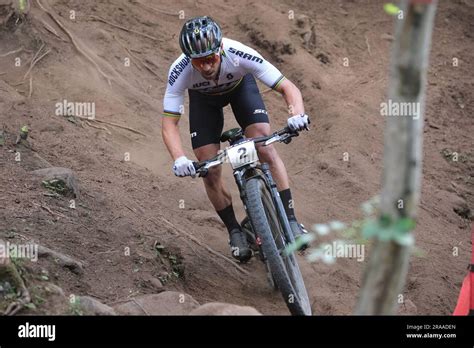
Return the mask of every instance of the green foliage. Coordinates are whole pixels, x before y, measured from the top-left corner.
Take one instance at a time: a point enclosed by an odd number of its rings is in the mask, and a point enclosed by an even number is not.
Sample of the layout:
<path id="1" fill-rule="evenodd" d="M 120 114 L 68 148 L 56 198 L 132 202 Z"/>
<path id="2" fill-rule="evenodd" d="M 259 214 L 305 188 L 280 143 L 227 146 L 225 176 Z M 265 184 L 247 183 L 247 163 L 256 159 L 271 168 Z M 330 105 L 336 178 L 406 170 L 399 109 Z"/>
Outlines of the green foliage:
<path id="1" fill-rule="evenodd" d="M 285 249 L 284 254 L 288 255 L 298 250 L 304 243 L 308 243 L 316 241 L 321 237 L 330 235 L 332 233 L 340 235 L 343 239 L 338 239 L 331 241 L 337 245 L 343 245 L 349 243 L 354 243 L 362 245 L 367 244 L 370 240 L 375 239 L 383 241 L 393 241 L 401 245 L 408 246 L 414 246 L 414 236 L 409 232 L 414 229 L 416 225 L 414 220 L 410 218 L 402 218 L 394 220 L 388 215 L 380 215 L 379 209 L 380 199 L 376 196 L 370 200 L 361 204 L 361 209 L 364 215 L 363 219 L 357 220 L 347 225 L 339 221 L 331 221 L 326 224 L 314 224 L 311 232 L 289 245 Z M 307 258 L 310 262 L 321 261 L 327 264 L 335 263 L 334 257 L 326 251 L 332 247 L 327 243 L 319 243 L 309 250 Z M 415 249 L 416 256 L 423 257 L 423 251 L 420 249 Z"/>
<path id="2" fill-rule="evenodd" d="M 46 180 L 42 182 L 43 187 L 57 194 L 63 194 L 63 195 L 67 193 L 68 189 L 64 181 L 60 179 L 53 179 L 51 180 Z"/>
<path id="3" fill-rule="evenodd" d="M 385 3 L 383 7 L 386 13 L 390 15 L 397 15 L 400 10 L 399 7 L 394 4 L 390 3 Z"/>
<path id="4" fill-rule="evenodd" d="M 37 308 L 35 304 L 30 302 L 31 303 L 27 303 L 23 306 L 31 310 L 36 310 Z"/>
<path id="5" fill-rule="evenodd" d="M 81 316 L 84 315 L 83 311 L 81 307 L 79 298 L 76 297 L 75 300 L 70 302 L 69 309 L 70 314 L 75 315 Z"/>
<path id="6" fill-rule="evenodd" d="M 287 245 L 284 251 L 284 255 L 289 255 L 297 251 L 302 246 L 306 243 L 312 242 L 315 238 L 316 237 L 312 234 L 306 234 L 297 239 L 294 243 Z"/>
<path id="7" fill-rule="evenodd" d="M 362 226 L 362 234 L 365 239 L 376 238 L 382 241 L 394 241 L 401 245 L 410 246 L 414 244 L 414 238 L 409 232 L 415 228 L 415 221 L 410 218 L 402 218 L 394 221 L 388 216 L 383 215 L 377 219 L 369 219 L 364 222 Z"/>
<path id="8" fill-rule="evenodd" d="M 26 9 L 26 1 L 28 0 L 19 0 L 19 8 L 21 13 L 24 13 Z"/>
<path id="9" fill-rule="evenodd" d="M 157 277 L 162 281 L 163 285 L 171 279 L 173 275 L 176 278 L 184 278 L 185 274 L 185 267 L 182 258 L 178 253 L 174 253 L 170 250 L 157 241 L 156 240 L 154 247 L 155 250 L 162 263 L 164 263 L 164 259 L 167 259 L 169 264 L 171 268 L 171 272 L 161 276 L 162 277 Z"/>

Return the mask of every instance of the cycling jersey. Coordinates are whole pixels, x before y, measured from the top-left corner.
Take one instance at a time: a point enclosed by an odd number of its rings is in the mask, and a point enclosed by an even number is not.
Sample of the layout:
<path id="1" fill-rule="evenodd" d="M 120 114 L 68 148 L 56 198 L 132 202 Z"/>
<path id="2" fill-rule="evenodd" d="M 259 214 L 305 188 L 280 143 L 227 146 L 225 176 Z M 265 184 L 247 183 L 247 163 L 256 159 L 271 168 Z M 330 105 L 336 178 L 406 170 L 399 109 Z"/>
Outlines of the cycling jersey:
<path id="1" fill-rule="evenodd" d="M 182 113 L 184 101 L 184 94 L 186 89 L 193 90 L 206 95 L 218 95 L 230 92 L 240 84 L 245 75 L 251 74 L 270 88 L 276 88 L 285 78 L 278 69 L 266 60 L 255 50 L 237 41 L 226 38 L 222 38 L 221 54 L 221 64 L 217 83 L 214 81 L 207 80 L 191 65 L 191 59 L 182 54 L 172 65 L 169 71 L 167 87 L 164 98 L 164 116 L 180 117 Z"/>

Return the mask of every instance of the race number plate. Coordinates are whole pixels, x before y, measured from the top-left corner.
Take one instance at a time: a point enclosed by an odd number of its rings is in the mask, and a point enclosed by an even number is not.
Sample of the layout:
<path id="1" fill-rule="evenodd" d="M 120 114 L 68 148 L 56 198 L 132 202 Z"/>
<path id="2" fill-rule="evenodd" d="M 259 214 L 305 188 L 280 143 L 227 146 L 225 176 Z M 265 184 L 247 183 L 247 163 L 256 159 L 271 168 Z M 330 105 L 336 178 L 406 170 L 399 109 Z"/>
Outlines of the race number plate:
<path id="1" fill-rule="evenodd" d="M 254 163 L 254 162 L 258 161 L 258 157 L 254 141 L 247 141 L 238 144 L 234 146 L 227 149 L 227 155 L 233 169 L 236 169 L 248 164 Z"/>

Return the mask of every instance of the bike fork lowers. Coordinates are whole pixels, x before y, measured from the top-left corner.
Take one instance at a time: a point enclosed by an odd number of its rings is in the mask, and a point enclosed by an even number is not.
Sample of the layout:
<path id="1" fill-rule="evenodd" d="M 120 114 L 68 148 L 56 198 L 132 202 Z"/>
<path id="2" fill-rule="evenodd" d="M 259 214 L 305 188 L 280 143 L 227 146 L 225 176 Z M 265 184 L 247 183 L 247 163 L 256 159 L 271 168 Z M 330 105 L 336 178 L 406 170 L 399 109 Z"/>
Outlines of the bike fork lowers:
<path id="1" fill-rule="evenodd" d="M 277 212 L 278 217 L 283 228 L 288 245 L 289 244 L 294 242 L 294 237 L 282 202 L 276 185 L 271 174 L 268 163 L 262 163 L 261 167 L 265 177 L 270 190 L 272 199 Z"/>

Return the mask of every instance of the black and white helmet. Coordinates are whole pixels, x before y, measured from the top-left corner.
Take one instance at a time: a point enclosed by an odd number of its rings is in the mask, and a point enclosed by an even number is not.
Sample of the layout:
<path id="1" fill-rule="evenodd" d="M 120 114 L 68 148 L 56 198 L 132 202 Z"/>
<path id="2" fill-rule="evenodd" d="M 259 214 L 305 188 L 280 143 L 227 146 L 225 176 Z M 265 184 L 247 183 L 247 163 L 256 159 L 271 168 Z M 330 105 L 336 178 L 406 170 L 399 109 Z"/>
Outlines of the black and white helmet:
<path id="1" fill-rule="evenodd" d="M 184 24 L 180 34 L 179 41 L 181 49 L 185 55 L 191 58 L 199 58 L 207 56 L 218 51 L 221 45 L 222 37 L 221 27 L 210 17 L 206 16 L 196 17 L 189 20 Z"/>

